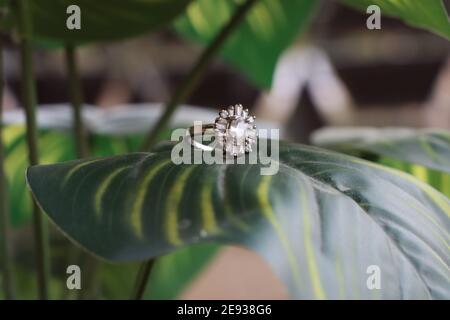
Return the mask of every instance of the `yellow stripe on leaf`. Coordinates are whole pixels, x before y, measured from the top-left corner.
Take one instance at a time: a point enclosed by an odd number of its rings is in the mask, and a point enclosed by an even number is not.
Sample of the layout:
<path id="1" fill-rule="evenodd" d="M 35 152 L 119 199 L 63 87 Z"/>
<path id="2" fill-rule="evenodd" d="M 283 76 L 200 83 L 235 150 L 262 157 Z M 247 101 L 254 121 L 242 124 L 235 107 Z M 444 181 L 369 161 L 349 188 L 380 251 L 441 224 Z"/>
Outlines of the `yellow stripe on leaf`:
<path id="1" fill-rule="evenodd" d="M 85 161 L 75 166 L 68 172 L 63 181 L 63 187 L 67 184 L 68 180 L 79 170 L 84 167 L 88 165 L 99 161 L 103 159 L 94 159 L 92 160 Z"/>
<path id="2" fill-rule="evenodd" d="M 418 165 L 414 165 L 416 164 L 412 165 L 411 166 L 411 173 L 417 178 L 422 181 L 426 183 L 428 183 L 428 171 L 425 167 Z"/>
<path id="3" fill-rule="evenodd" d="M 5 147 L 7 147 L 13 142 L 25 134 L 25 129 L 23 126 L 11 125 L 10 126 L 6 126 L 0 127 L 2 131 L 3 137 L 3 142 Z"/>
<path id="4" fill-rule="evenodd" d="M 142 181 L 138 187 L 137 190 L 136 196 L 133 203 L 130 218 L 130 222 L 135 234 L 138 238 L 142 238 L 143 234 L 142 221 L 142 210 L 145 200 L 145 196 L 147 192 L 148 187 L 153 179 L 160 170 L 166 165 L 172 161 L 166 160 L 151 168 Z"/>
<path id="5" fill-rule="evenodd" d="M 165 228 L 168 240 L 172 245 L 177 246 L 181 245 L 182 241 L 179 234 L 178 221 L 178 210 L 182 197 L 186 182 L 190 174 L 195 167 L 196 166 L 190 166 L 182 172 L 175 183 L 170 190 L 167 198 L 166 207 L 166 215 Z"/>
<path id="6" fill-rule="evenodd" d="M 321 282 L 313 245 L 311 241 L 312 237 L 311 226 L 309 215 L 310 213 L 308 204 L 308 200 L 306 196 L 305 192 L 301 192 L 300 195 L 301 203 L 303 214 L 303 222 L 304 230 L 303 235 L 307 262 L 312 286 L 315 296 L 319 299 L 327 299 L 323 288 Z"/>
<path id="7" fill-rule="evenodd" d="M 97 219 L 99 219 L 101 216 L 102 203 L 103 197 L 109 186 L 116 176 L 126 169 L 130 168 L 130 166 L 127 166 L 117 169 L 112 173 L 101 183 L 96 192 L 94 199 L 94 203 L 95 211 Z"/>
<path id="8" fill-rule="evenodd" d="M 269 195 L 270 183 L 273 176 L 263 176 L 257 190 L 257 194 L 261 210 L 263 215 L 271 224 L 280 240 L 283 247 L 286 252 L 288 259 L 289 264 L 291 268 L 296 285 L 300 288 L 300 280 L 299 267 L 297 263 L 296 259 L 289 242 L 281 226 L 274 213 L 271 205 L 269 199 Z"/>
<path id="9" fill-rule="evenodd" d="M 201 211 L 203 223 L 203 228 L 206 232 L 211 233 L 217 233 L 218 229 L 214 208 L 212 201 L 212 197 L 213 185 L 211 184 L 204 184 L 201 194 Z"/>
<path id="10" fill-rule="evenodd" d="M 445 195 L 450 198 L 450 174 L 443 172 L 442 171 L 441 176 L 440 191 Z"/>

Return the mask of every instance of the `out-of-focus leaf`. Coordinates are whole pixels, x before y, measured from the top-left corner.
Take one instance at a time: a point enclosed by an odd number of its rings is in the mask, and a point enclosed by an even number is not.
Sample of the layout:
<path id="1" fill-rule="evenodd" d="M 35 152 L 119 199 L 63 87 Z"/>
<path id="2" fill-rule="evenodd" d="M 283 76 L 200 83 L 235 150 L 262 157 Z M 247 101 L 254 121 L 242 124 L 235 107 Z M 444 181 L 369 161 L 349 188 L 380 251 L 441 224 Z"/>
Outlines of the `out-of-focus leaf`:
<path id="1" fill-rule="evenodd" d="M 448 197 L 450 198 L 450 174 L 446 172 L 441 171 L 433 170 L 421 165 L 410 163 L 387 157 L 382 156 L 377 159 L 378 163 L 406 172 L 414 176 L 420 180 L 432 186 Z"/>
<path id="2" fill-rule="evenodd" d="M 151 275 L 149 282 L 150 283 L 145 294 L 144 298 L 149 299 L 171 299 L 178 298 L 180 294 L 203 269 L 214 256 L 217 252 L 220 246 L 215 244 L 201 244 L 199 245 L 186 247 L 168 255 L 162 257 L 157 260 Z"/>
<path id="3" fill-rule="evenodd" d="M 99 277 L 101 298 L 109 300 L 117 300 L 128 299 L 133 289 L 133 280 L 136 276 L 138 271 L 139 265 L 138 263 L 126 263 L 116 264 L 103 262 L 98 273 Z"/>
<path id="4" fill-rule="evenodd" d="M 28 184 L 40 205 L 53 221 L 72 239 L 90 251 L 105 258 L 118 261 L 143 260 L 171 252 L 191 244 L 210 242 L 241 245 L 254 250 L 266 258 L 295 298 L 376 298 L 422 299 L 433 298 L 450 299 L 450 258 L 448 249 L 450 222 L 450 200 L 437 191 L 406 173 L 356 158 L 320 149 L 285 142 L 281 142 L 279 157 L 274 163 L 281 165 L 277 174 L 270 176 L 260 175 L 261 164 L 174 165 L 171 159 L 171 147 L 161 148 L 153 153 L 137 153 L 114 157 L 82 160 L 29 168 L 27 172 Z M 381 290 L 370 290 L 367 285 L 367 269 L 375 264 L 383 276 Z"/>
<path id="5" fill-rule="evenodd" d="M 3 130 L 6 160 L 5 165 L 9 196 L 9 203 L 11 215 L 11 220 L 13 225 L 19 225 L 29 220 L 32 210 L 31 203 L 31 198 L 27 189 L 24 177 L 24 173 L 28 165 L 28 155 L 25 134 L 25 128 L 22 126 L 5 126 Z M 41 163 L 53 163 L 56 161 L 64 161 L 75 158 L 74 146 L 70 135 L 66 133 L 45 130 L 40 132 L 39 141 L 40 159 Z"/>
<path id="6" fill-rule="evenodd" d="M 144 299 L 177 299 L 182 292 L 212 259 L 220 246 L 209 244 L 187 247 L 183 249 L 165 256 L 160 257 L 155 263 L 149 282 L 150 283 L 144 295 Z M 103 263 L 100 274 L 102 287 L 102 297 L 108 299 L 127 299 L 132 291 L 134 283 L 129 279 L 134 279 L 139 267 L 138 263 L 121 264 Z"/>
<path id="7" fill-rule="evenodd" d="M 376 5 L 380 7 L 382 15 L 384 14 L 402 19 L 406 23 L 417 27 L 422 28 L 440 35 L 450 40 L 450 24 L 449 17 L 442 0 L 371 0 L 339 0 L 342 2 L 351 6 L 365 11 L 371 5 Z"/>
<path id="8" fill-rule="evenodd" d="M 14 267 L 14 276 L 16 292 L 16 298 L 22 300 L 29 300 L 36 299 L 38 292 L 36 285 L 36 281 L 35 270 L 29 268 L 25 268 L 16 264 Z M 66 290 L 65 282 L 60 279 L 53 277 L 49 280 L 50 295 L 50 299 L 60 299 L 64 290 Z M 0 290 L 0 300 L 4 300 L 3 291 L 4 290 Z M 0 274 L 0 285 L 2 280 Z"/>
<path id="9" fill-rule="evenodd" d="M 316 131 L 312 136 L 312 140 L 313 144 L 325 148 L 349 154 L 358 155 L 362 152 L 385 156 L 415 164 L 419 164 L 433 169 L 450 173 L 450 132 L 446 130 L 436 129 L 429 129 L 421 130 L 401 128 L 387 128 L 383 129 L 371 128 L 327 128 Z"/>
<path id="10" fill-rule="evenodd" d="M 289 46 L 309 22 L 318 1 L 314 0 L 260 0 L 253 8 L 241 25 L 233 33 L 227 41 L 222 50 L 223 57 L 241 71 L 255 84 L 263 88 L 269 88 L 271 85 L 273 73 L 280 54 Z M 190 4 L 185 14 L 176 21 L 176 29 L 185 36 L 203 44 L 208 44 L 229 19 L 240 0 L 222 0 L 218 1 L 198 0 Z"/>
<path id="11" fill-rule="evenodd" d="M 184 10 L 190 0 L 94 0 L 33 0 L 29 2 L 32 13 L 35 37 L 54 43 L 83 43 L 97 41 L 105 41 L 123 39 L 150 31 L 168 23 Z M 81 29 L 70 30 L 66 27 L 66 22 L 70 15 L 66 11 L 70 5 L 77 5 L 81 11 Z"/>
<path id="12" fill-rule="evenodd" d="M 450 131 L 438 129 L 428 129 L 424 130 L 397 128 L 378 129 L 374 128 L 326 128 L 316 131 L 312 136 L 313 144 L 326 148 L 353 155 L 380 163 L 409 173 L 439 190 L 448 197 L 450 197 Z"/>
<path id="13" fill-rule="evenodd" d="M 13 18 L 11 12 L 10 4 L 11 0 L 0 0 L 0 32 L 2 32 L 9 31 L 13 25 Z"/>

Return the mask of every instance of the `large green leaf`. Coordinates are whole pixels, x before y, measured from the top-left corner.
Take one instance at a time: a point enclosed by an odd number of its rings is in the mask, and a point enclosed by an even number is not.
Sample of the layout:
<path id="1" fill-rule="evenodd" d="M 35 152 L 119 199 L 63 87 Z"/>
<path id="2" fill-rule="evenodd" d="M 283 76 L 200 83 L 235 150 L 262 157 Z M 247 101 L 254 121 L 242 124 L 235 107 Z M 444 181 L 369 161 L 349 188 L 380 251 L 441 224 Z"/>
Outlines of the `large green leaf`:
<path id="1" fill-rule="evenodd" d="M 30 4 L 33 17 L 35 36 L 46 41 L 55 41 L 61 43 L 80 43 L 122 39 L 144 33 L 168 23 L 185 9 L 190 0 L 94 0 L 31 0 Z M 70 30 L 65 26 L 69 15 L 65 12 L 70 5 L 78 5 L 81 10 L 81 30 Z"/>
<path id="2" fill-rule="evenodd" d="M 314 0 L 260 0 L 252 9 L 245 20 L 229 38 L 222 51 L 223 57 L 239 69 L 255 84 L 263 88 L 269 88 L 271 85 L 273 73 L 280 54 L 289 46 L 307 24 L 311 17 L 318 1 Z M 242 1 L 234 0 L 221 0 L 217 1 L 203 0 L 197 0 L 189 6 L 184 16 L 176 21 L 176 29 L 182 34 L 203 44 L 208 44 L 221 28 L 228 21 L 236 6 Z"/>
<path id="3" fill-rule="evenodd" d="M 447 38 L 450 39 L 450 23 L 449 18 L 442 0 L 339 0 L 352 6 L 365 11 L 370 5 L 378 5 L 381 9 L 382 14 L 393 16 L 401 19 L 408 24 L 418 27 L 423 28 Z"/>
<path id="4" fill-rule="evenodd" d="M 260 176 L 261 165 L 174 165 L 171 161 L 171 146 L 160 148 L 153 153 L 136 153 L 115 157 L 72 161 L 59 164 L 31 167 L 27 172 L 28 184 L 37 200 L 53 222 L 72 239 L 99 256 L 116 261 L 143 260 L 170 252 L 187 245 L 211 241 L 241 245 L 254 250 L 266 258 L 295 298 L 450 298 L 450 257 L 448 248 L 450 223 L 450 201 L 436 190 L 405 173 L 356 158 L 316 148 L 284 142 L 280 143 L 279 172 L 272 176 Z M 381 289 L 369 290 L 366 284 L 368 279 L 367 269 L 373 265 L 379 266 L 381 273 Z"/>

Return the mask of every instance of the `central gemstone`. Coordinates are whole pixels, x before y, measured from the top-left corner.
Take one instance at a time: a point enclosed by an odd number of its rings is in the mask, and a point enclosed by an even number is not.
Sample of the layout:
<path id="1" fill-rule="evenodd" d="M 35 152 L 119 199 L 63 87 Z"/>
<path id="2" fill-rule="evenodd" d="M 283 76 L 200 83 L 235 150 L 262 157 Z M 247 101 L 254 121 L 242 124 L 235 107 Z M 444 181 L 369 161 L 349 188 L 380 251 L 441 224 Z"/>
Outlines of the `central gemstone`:
<path id="1" fill-rule="evenodd" d="M 248 123 L 245 122 L 245 119 L 239 117 L 232 120 L 229 123 L 226 134 L 226 143 L 225 147 L 226 151 L 234 155 L 239 155 L 245 153 L 246 132 L 248 128 Z"/>

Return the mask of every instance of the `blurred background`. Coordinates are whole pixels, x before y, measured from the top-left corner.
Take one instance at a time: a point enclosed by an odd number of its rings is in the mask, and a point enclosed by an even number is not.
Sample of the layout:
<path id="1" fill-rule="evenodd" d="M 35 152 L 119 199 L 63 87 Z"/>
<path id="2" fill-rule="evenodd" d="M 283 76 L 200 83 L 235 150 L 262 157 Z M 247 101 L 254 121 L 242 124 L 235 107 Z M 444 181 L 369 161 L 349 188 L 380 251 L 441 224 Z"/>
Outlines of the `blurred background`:
<path id="1" fill-rule="evenodd" d="M 367 14 L 342 5 L 334 1 L 323 1 L 309 27 L 282 55 L 277 64 L 271 87 L 264 90 L 232 66 L 219 58 L 215 60 L 186 104 L 213 113 L 230 104 L 241 103 L 250 109 L 259 119 L 282 129 L 283 138 L 308 144 L 311 132 L 324 126 L 394 126 L 450 128 L 450 42 L 432 33 L 408 26 L 399 20 L 382 16 L 382 30 L 367 30 L 366 25 Z M 83 46 L 77 50 L 85 103 L 108 114 L 109 110 L 133 108 L 151 108 L 154 104 L 167 101 L 201 52 L 203 47 L 182 37 L 170 26 L 148 35 L 135 37 L 124 41 Z M 182 295 L 183 298 L 287 298 L 287 293 L 265 263 L 253 253 L 243 249 L 225 247 L 204 272 L 192 282 Z M 69 101 L 64 51 L 59 49 L 45 50 L 37 48 L 34 55 L 39 104 L 51 109 Z M 4 107 L 7 111 L 20 110 L 20 60 L 18 48 L 9 38 L 3 37 L 6 44 L 4 55 L 5 83 Z M 450 2 L 443 1 L 449 10 Z"/>
<path id="2" fill-rule="evenodd" d="M 324 1 L 306 32 L 286 51 L 278 62 L 271 90 L 262 91 L 243 75 L 218 58 L 209 69 L 200 85 L 186 103 L 190 105 L 216 110 L 220 107 L 239 102 L 252 109 L 259 117 L 285 125 L 290 129 L 285 133 L 293 140 L 306 142 L 311 131 L 325 125 L 386 125 L 422 127 L 427 126 L 449 127 L 450 83 L 450 42 L 429 32 L 407 26 L 399 20 L 382 16 L 382 30 L 368 30 L 365 26 L 368 15 L 332 1 Z M 119 42 L 84 46 L 79 49 L 79 59 L 85 102 L 103 109 L 134 103 L 166 102 L 201 51 L 201 47 L 181 37 L 169 27 L 154 33 Z M 37 50 L 35 56 L 39 104 L 63 103 L 68 101 L 66 69 L 62 50 Z M 19 85 L 20 81 L 18 48 L 9 42 L 5 51 L 6 84 L 5 109 L 19 108 Z"/>

